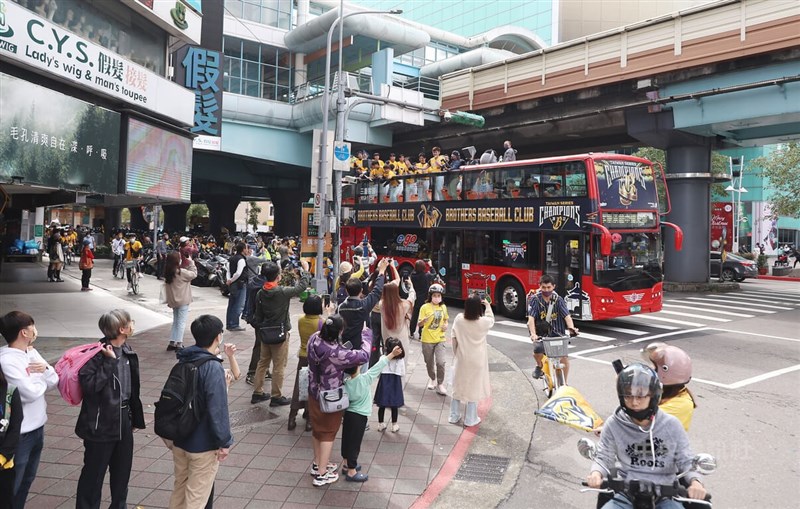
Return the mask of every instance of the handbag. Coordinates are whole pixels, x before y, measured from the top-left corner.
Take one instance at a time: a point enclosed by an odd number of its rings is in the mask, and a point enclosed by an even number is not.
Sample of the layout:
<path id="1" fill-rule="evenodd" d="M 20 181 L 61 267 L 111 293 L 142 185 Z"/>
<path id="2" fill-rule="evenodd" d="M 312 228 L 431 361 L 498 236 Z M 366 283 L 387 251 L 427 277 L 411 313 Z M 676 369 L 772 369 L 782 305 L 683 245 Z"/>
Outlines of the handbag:
<path id="1" fill-rule="evenodd" d="M 337 388 L 325 390 L 320 390 L 318 396 L 318 401 L 320 409 L 323 413 L 333 413 L 347 409 L 349 406 L 349 396 L 343 385 Z"/>
<path id="2" fill-rule="evenodd" d="M 306 366 L 300 369 L 298 373 L 298 400 L 303 402 L 308 400 L 309 386 L 309 368 Z"/>
<path id="3" fill-rule="evenodd" d="M 285 324 L 274 326 L 259 326 L 257 329 L 261 343 L 267 345 L 271 345 L 283 343 L 286 339 Z"/>

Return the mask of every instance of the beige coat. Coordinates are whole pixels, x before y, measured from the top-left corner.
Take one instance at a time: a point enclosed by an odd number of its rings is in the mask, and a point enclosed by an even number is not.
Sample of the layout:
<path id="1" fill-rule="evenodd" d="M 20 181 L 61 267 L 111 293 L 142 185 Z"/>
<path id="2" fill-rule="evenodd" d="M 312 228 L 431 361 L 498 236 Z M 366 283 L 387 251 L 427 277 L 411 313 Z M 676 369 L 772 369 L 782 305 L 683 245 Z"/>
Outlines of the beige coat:
<path id="1" fill-rule="evenodd" d="M 191 281 L 197 277 L 197 269 L 193 261 L 189 260 L 189 265 L 184 268 L 180 268 L 177 273 L 171 284 L 164 284 L 166 300 L 168 307 L 175 309 L 181 306 L 190 304 L 192 302 Z"/>
<path id="2" fill-rule="evenodd" d="M 491 395 L 488 360 L 487 339 L 487 334 L 494 324 L 494 318 L 490 305 L 485 305 L 485 315 L 477 320 L 465 320 L 463 313 L 458 314 L 454 321 L 452 329 L 452 341 L 454 356 L 453 398 L 465 402 L 477 402 Z"/>

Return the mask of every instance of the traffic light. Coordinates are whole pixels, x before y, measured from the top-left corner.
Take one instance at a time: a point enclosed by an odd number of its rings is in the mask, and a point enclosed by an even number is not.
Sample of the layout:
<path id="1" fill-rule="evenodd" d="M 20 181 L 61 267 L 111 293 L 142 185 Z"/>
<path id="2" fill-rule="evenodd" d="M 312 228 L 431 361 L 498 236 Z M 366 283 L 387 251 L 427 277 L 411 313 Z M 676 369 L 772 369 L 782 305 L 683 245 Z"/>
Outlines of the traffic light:
<path id="1" fill-rule="evenodd" d="M 452 112 L 446 111 L 443 115 L 443 120 L 446 122 L 452 122 L 475 127 L 483 127 L 485 123 L 485 120 L 483 116 L 475 114 L 459 111 Z"/>

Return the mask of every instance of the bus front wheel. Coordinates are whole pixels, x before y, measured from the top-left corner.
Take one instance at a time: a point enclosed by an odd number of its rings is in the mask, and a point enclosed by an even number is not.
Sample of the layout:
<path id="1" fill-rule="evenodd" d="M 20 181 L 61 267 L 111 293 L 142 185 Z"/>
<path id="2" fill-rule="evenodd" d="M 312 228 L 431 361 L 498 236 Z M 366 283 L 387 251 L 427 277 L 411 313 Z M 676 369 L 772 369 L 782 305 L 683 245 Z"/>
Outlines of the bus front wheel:
<path id="1" fill-rule="evenodd" d="M 525 317 L 525 296 L 524 291 L 520 283 L 514 279 L 510 278 L 506 278 L 501 281 L 497 288 L 496 300 L 503 314 L 508 317 L 517 319 Z"/>

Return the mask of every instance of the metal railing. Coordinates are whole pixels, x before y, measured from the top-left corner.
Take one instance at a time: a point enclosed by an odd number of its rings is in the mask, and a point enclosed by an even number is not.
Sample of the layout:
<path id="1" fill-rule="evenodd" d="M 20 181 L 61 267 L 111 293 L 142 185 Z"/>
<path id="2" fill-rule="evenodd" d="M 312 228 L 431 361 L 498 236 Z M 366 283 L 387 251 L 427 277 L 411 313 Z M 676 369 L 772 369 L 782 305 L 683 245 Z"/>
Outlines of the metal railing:
<path id="1" fill-rule="evenodd" d="M 403 79 L 393 79 L 393 86 L 401 87 L 405 89 L 414 90 L 422 93 L 424 97 L 436 100 L 440 100 L 440 84 L 439 79 L 419 76 L 421 77 L 410 77 Z"/>
<path id="2" fill-rule="evenodd" d="M 324 94 L 324 89 L 325 77 L 323 76 L 314 80 L 303 83 L 293 88 L 290 100 L 290 103 L 296 103 L 305 101 Z M 346 73 L 346 78 L 347 88 L 354 90 L 365 92 L 372 92 L 372 80 L 370 75 L 358 73 Z M 338 76 L 338 71 L 331 74 L 330 82 L 331 84 L 331 92 L 336 91 L 339 83 Z"/>

